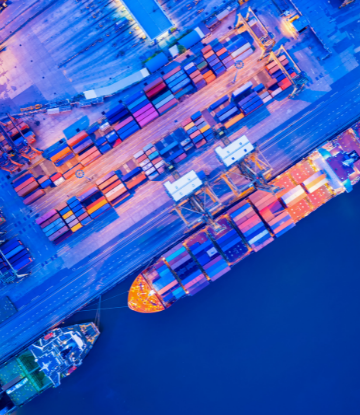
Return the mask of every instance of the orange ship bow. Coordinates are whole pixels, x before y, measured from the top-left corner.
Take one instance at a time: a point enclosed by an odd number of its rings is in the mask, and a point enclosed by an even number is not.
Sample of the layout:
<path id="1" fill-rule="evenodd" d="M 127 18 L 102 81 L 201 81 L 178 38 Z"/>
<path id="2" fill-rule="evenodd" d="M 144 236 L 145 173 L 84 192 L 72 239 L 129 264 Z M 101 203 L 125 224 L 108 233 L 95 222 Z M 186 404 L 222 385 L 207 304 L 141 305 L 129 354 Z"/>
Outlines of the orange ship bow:
<path id="1" fill-rule="evenodd" d="M 128 299 L 128 304 L 129 308 L 135 311 L 142 313 L 154 313 L 165 310 L 165 308 L 158 297 L 156 293 L 149 285 L 141 273 L 134 281 L 130 289 Z"/>

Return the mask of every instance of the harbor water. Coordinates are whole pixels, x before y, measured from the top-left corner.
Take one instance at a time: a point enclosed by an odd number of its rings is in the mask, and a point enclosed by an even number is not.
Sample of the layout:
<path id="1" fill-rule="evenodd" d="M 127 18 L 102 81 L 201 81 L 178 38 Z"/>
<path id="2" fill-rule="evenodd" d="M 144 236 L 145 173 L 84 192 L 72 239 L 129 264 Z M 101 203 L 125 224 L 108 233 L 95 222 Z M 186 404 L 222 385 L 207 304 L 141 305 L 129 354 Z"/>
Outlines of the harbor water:
<path id="1" fill-rule="evenodd" d="M 233 414 L 256 415 L 359 415 L 360 400 L 360 184 L 351 193 L 339 196 L 298 223 L 297 226 L 259 252 L 248 257 L 220 279 L 193 297 L 182 300 L 166 311 L 150 315 L 138 314 L 126 308 L 114 308 L 126 305 L 127 294 L 119 295 L 129 289 L 133 280 L 127 280 L 103 297 L 100 327 L 101 336 L 81 367 L 64 380 L 59 388 L 49 390 L 16 412 L 20 415 L 128 414 L 133 415 L 206 415 Z M 76 313 L 65 325 L 94 320 L 95 311 Z"/>

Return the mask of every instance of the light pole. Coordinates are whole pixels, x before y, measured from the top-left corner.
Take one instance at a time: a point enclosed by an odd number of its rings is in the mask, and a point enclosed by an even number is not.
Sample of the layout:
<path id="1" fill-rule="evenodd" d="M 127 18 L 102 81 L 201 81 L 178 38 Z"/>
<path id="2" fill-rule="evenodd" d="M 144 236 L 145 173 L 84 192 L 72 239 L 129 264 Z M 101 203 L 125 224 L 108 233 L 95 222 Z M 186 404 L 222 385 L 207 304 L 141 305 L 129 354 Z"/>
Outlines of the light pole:
<path id="1" fill-rule="evenodd" d="M 233 82 L 233 84 L 235 84 L 237 76 L 239 69 L 241 69 L 245 66 L 244 65 L 243 61 L 236 61 L 235 64 L 236 72 Z"/>
<path id="2" fill-rule="evenodd" d="M 78 170 L 75 172 L 75 176 L 78 178 L 86 178 L 90 183 L 91 181 L 91 179 L 86 176 L 85 175 L 84 171 L 82 170 Z"/>

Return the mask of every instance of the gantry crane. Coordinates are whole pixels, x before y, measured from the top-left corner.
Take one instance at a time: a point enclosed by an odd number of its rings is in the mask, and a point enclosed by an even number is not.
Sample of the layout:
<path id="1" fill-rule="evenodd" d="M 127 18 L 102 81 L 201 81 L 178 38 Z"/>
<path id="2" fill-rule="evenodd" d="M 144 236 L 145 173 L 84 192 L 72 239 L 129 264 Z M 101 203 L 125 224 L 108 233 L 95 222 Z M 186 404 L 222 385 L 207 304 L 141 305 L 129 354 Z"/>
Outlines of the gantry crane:
<path id="1" fill-rule="evenodd" d="M 245 19 L 240 12 L 237 16 L 237 22 L 235 26 L 238 29 L 242 24 L 245 29 L 249 32 L 256 42 L 262 51 L 261 55 L 259 60 L 261 60 L 268 55 L 275 45 L 275 41 L 270 34 L 266 28 L 259 19 L 256 15 L 254 11 L 249 7 Z M 258 34 L 254 31 L 249 23 L 250 18 L 256 20 L 256 23 L 258 23 L 263 33 L 262 34 Z"/>
<path id="2" fill-rule="evenodd" d="M 279 49 L 275 52 L 271 51 L 269 55 L 268 62 L 275 61 L 284 74 L 288 79 L 294 86 L 294 91 L 290 94 L 290 98 L 292 98 L 300 93 L 304 89 L 305 85 L 308 81 L 306 74 L 302 71 L 300 69 L 283 45 L 281 45 Z M 295 77 L 292 77 L 282 64 L 278 57 L 283 53 L 284 53 L 289 61 L 291 62 L 296 74 Z"/>
<path id="3" fill-rule="evenodd" d="M 30 275 L 30 273 L 19 274 L 13 267 L 10 262 L 2 251 L 0 245 L 0 259 L 1 259 L 6 262 L 9 268 L 6 270 L 2 269 L 0 272 L 0 279 L 3 283 L 8 284 L 16 282 L 20 279 Z M 5 234 L 5 232 L 0 232 L 0 236 L 1 235 Z M 6 241 L 4 241 L 4 240 L 0 240 L 0 244 Z"/>
<path id="4" fill-rule="evenodd" d="M 215 222 L 211 209 L 207 205 L 206 198 L 209 197 L 216 207 L 220 207 L 221 203 L 218 198 L 209 185 L 205 175 L 202 171 L 198 174 L 193 170 L 181 177 L 176 171 L 172 174 L 176 181 L 172 182 L 168 181 L 163 184 L 167 192 L 174 202 L 174 209 L 187 226 L 189 228 L 196 226 L 200 223 L 205 223 L 213 228 L 215 232 L 219 232 L 221 230 L 221 226 Z M 184 210 L 195 214 L 200 218 L 195 224 L 188 221 L 185 217 L 183 212 Z"/>
<path id="5" fill-rule="evenodd" d="M 267 182 L 270 176 L 272 168 L 264 157 L 259 148 L 254 147 L 249 141 L 245 135 L 231 142 L 226 135 L 222 140 L 225 147 L 220 146 L 215 148 L 216 155 L 222 164 L 226 167 L 226 171 L 220 177 L 225 181 L 236 197 L 240 197 L 245 192 L 253 188 L 275 194 L 282 189 Z M 247 183 L 240 189 L 234 184 L 229 175 L 234 174 L 246 179 Z"/>

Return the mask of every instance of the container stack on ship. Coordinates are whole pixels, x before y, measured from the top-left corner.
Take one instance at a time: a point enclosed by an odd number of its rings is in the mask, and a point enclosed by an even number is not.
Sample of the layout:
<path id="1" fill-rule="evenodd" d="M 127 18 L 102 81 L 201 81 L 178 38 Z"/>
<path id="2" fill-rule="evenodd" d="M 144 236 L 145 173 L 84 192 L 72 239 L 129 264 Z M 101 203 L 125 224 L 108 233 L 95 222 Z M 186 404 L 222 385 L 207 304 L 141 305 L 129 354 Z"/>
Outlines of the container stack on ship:
<path id="1" fill-rule="evenodd" d="M 81 365 L 84 359 L 101 333 L 93 322 L 61 328 L 56 328 L 46 334 L 46 335 L 0 367 L 0 414 L 5 415 L 11 413 L 43 392 L 50 387 L 56 387 L 60 385 L 62 378 L 69 375 Z"/>
<path id="2" fill-rule="evenodd" d="M 193 295 L 229 271 L 231 266 L 237 263 L 253 252 L 257 252 L 292 228 L 302 219 L 335 196 L 352 190 L 352 186 L 360 180 L 360 141 L 357 134 L 360 130 L 356 124 L 354 129 L 350 128 L 335 139 L 318 148 L 307 157 L 277 177 L 271 183 L 279 190 L 274 194 L 261 190 L 256 191 L 229 209 L 216 220 L 218 227 L 217 231 L 208 226 L 194 234 L 165 254 L 152 266 L 141 273 L 135 280 L 129 292 L 128 305 L 132 310 L 144 313 L 152 313 L 164 310 L 181 298 Z"/>

